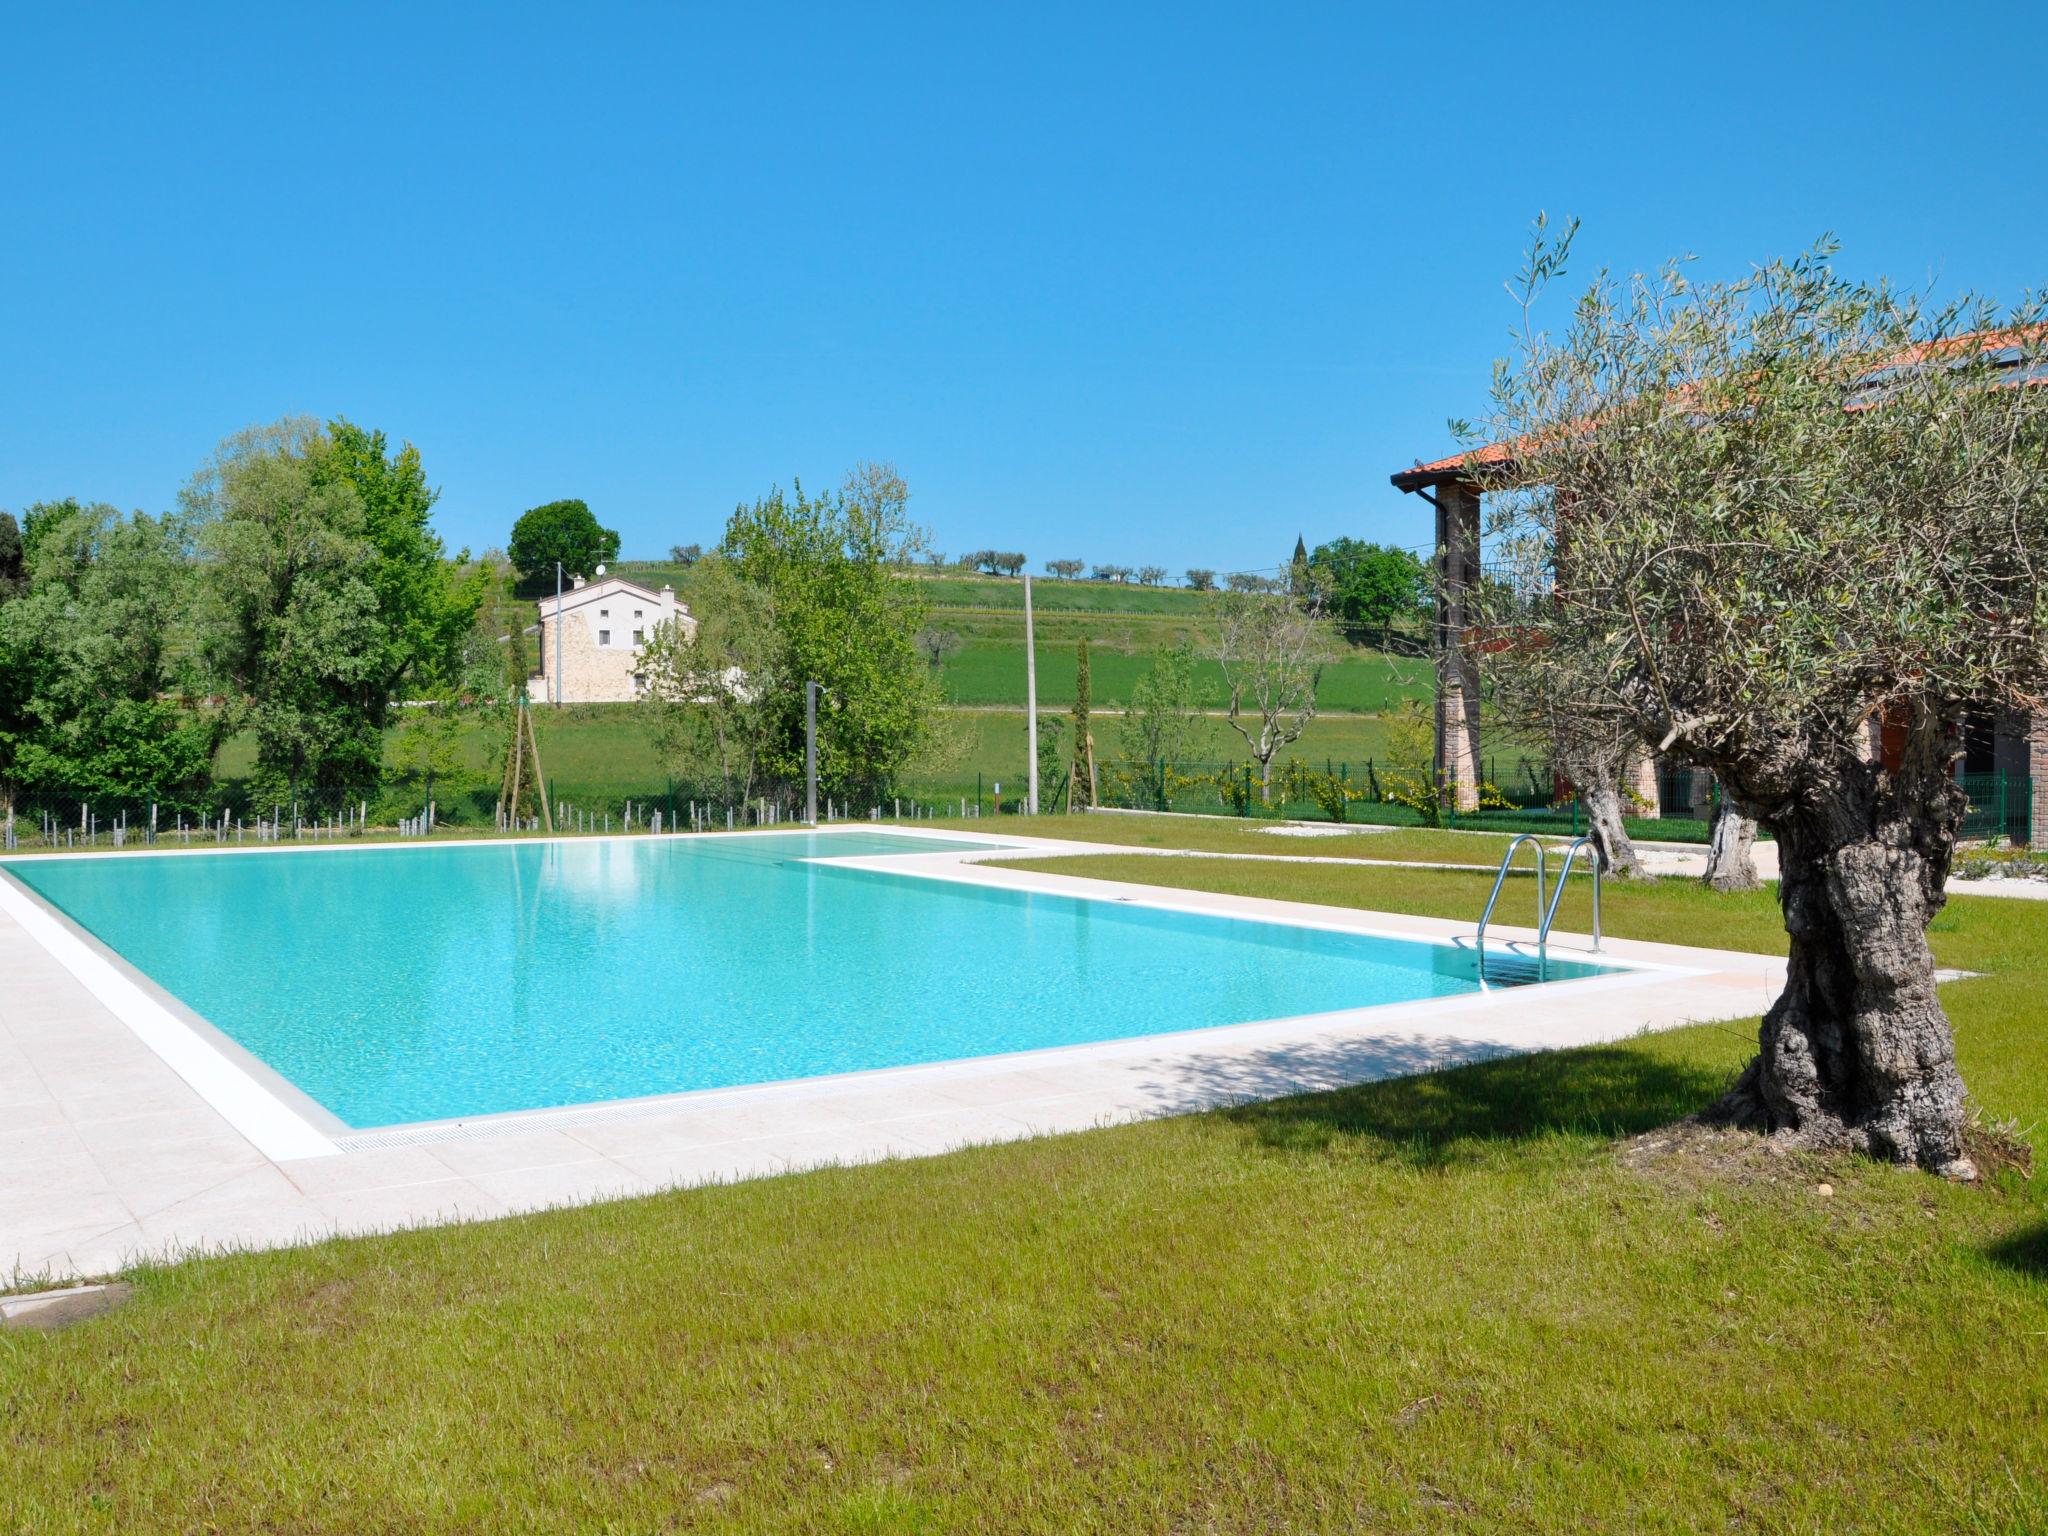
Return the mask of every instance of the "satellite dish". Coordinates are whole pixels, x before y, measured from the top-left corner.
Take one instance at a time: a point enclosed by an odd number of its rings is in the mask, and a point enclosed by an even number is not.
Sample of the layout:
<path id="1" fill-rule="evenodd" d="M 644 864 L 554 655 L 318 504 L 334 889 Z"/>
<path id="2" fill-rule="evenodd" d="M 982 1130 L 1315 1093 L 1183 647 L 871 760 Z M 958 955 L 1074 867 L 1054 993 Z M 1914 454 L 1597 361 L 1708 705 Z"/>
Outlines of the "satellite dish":
<path id="1" fill-rule="evenodd" d="M 604 577 L 606 573 L 606 566 L 601 563 L 595 566 L 595 575 L 600 578 Z"/>

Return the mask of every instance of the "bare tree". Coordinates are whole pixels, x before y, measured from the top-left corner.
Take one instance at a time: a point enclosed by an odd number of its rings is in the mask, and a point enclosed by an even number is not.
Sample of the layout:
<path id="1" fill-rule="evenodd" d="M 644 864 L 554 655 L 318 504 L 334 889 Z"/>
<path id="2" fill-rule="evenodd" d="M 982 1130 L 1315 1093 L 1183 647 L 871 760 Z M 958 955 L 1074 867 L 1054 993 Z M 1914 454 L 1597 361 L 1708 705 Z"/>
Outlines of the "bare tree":
<path id="1" fill-rule="evenodd" d="M 1162 583 L 1167 573 L 1165 568 L 1154 565 L 1149 565 L 1138 568 L 1137 577 L 1141 585 L 1154 586 Z"/>
<path id="2" fill-rule="evenodd" d="M 1316 695 L 1322 671 L 1331 654 L 1330 636 L 1315 592 L 1300 600 L 1287 593 L 1232 591 L 1219 600 L 1213 649 L 1229 689 L 1228 720 L 1261 770 L 1262 799 L 1269 799 L 1273 761 L 1281 750 L 1299 738 L 1316 712 Z"/>
<path id="3" fill-rule="evenodd" d="M 1839 277 L 1827 247 L 1729 283 L 1694 283 L 1678 268 L 1592 286 L 1558 334 L 1538 329 L 1532 305 L 1569 248 L 1540 227 L 1522 282 L 1526 320 L 1515 360 L 1497 369 L 1488 433 L 1501 450 L 1495 531 L 1536 536 L 1559 551 L 1557 593 L 1525 608 L 1492 666 L 1567 668 L 1575 690 L 1625 719 L 1657 750 L 1710 769 L 1776 836 L 1789 947 L 1787 986 L 1762 1023 L 1759 1054 L 1712 1117 L 1808 1145 L 1852 1147 L 1961 1178 L 1975 1174 L 1964 1148 L 1965 1096 L 1925 934 L 1940 906 L 1966 801 L 1952 774 L 1964 714 L 1975 706 L 2037 708 L 2048 687 L 2048 611 L 2039 600 L 2048 535 L 2048 389 L 2025 386 L 2048 370 L 2048 310 L 2038 298 L 2003 316 L 1977 300 L 1934 309 L 1900 292 Z"/>

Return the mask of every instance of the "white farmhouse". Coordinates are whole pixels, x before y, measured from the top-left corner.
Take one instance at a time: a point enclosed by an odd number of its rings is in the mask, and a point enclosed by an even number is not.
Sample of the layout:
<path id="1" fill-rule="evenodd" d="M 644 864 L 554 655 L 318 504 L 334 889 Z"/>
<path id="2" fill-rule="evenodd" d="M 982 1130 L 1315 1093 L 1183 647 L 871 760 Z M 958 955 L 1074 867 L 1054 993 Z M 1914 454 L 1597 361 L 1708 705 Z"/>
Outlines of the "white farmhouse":
<path id="1" fill-rule="evenodd" d="M 528 686 L 533 700 L 552 703 L 623 702 L 638 698 L 644 689 L 640 654 L 659 626 L 668 623 L 681 624 L 685 638 L 693 637 L 698 624 L 667 584 L 657 592 L 613 575 L 590 584 L 579 575 L 568 592 L 539 601 L 539 670 Z"/>

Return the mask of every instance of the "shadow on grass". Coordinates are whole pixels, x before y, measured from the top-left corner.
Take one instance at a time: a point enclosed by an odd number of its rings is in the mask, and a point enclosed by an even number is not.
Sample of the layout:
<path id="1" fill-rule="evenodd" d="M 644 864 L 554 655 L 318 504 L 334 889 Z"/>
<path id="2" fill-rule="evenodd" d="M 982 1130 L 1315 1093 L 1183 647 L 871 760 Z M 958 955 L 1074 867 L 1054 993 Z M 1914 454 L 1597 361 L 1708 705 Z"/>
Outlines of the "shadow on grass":
<path id="1" fill-rule="evenodd" d="M 1348 1043 L 1335 1049 L 1277 1051 L 1259 1059 L 1188 1063 L 1178 1074 L 1188 1107 L 1237 1100 L 1222 1116 L 1274 1149 L 1314 1151 L 1344 1140 L 1376 1141 L 1384 1154 L 1420 1166 L 1440 1166 L 1483 1155 L 1489 1147 L 1564 1133 L 1609 1139 L 1637 1134 L 1695 1113 L 1729 1087 L 1731 1073 L 1676 1062 L 1618 1044 L 1478 1060 L 1475 1047 L 1410 1040 Z M 1388 1079 L 1352 1086 L 1338 1085 L 1368 1074 Z"/>
<path id="2" fill-rule="evenodd" d="M 1992 1244 L 1985 1252 L 1994 1263 L 2037 1280 L 2048 1282 L 2048 1224 L 2042 1224 Z"/>

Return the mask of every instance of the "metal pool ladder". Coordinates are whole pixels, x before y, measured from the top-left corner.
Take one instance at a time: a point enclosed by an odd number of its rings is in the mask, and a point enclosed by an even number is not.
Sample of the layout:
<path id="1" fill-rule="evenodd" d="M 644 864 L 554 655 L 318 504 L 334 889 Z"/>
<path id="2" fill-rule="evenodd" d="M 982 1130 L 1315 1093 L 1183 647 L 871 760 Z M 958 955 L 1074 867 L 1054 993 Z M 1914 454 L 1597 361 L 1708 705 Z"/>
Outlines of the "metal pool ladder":
<path id="1" fill-rule="evenodd" d="M 1546 905 L 1546 857 L 1543 842 L 1535 833 L 1515 836 L 1504 853 L 1497 875 L 1479 922 L 1476 943 L 1479 978 L 1483 986 L 1486 982 L 1485 932 L 1519 848 L 1526 842 L 1535 848 L 1538 967 L 1539 981 L 1547 975 L 1547 937 L 1560 905 L 1568 877 L 1580 852 L 1585 850 L 1593 883 L 1593 953 L 1601 952 L 1600 885 L 1601 878 L 1598 854 L 1588 836 L 1578 836 L 1567 847 L 1555 887 L 1550 891 Z"/>

